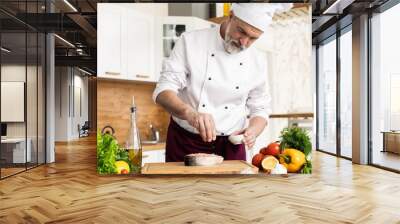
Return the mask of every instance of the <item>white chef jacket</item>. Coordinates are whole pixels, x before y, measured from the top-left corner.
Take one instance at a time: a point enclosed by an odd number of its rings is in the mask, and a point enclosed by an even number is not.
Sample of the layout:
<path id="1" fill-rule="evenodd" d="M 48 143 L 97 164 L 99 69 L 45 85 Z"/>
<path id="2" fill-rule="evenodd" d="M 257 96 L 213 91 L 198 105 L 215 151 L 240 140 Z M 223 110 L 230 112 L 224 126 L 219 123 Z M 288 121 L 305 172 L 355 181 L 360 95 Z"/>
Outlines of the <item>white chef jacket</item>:
<path id="1" fill-rule="evenodd" d="M 153 101 L 162 91 L 169 90 L 175 91 L 181 100 L 199 112 L 211 114 L 214 119 L 217 135 L 229 135 L 235 131 L 242 130 L 246 125 L 246 119 L 256 116 L 262 117 L 268 120 L 269 115 L 271 111 L 270 103 L 271 99 L 268 89 L 267 74 L 267 61 L 265 55 L 253 47 L 251 47 L 239 53 L 234 54 L 230 54 L 225 51 L 223 44 L 223 40 L 220 34 L 220 27 L 218 24 L 216 27 L 188 32 L 184 33 L 176 43 L 171 53 L 170 57 L 164 60 L 160 77 L 153 94 Z M 185 120 L 172 116 L 175 122 L 185 129 L 193 133 L 199 132 Z"/>

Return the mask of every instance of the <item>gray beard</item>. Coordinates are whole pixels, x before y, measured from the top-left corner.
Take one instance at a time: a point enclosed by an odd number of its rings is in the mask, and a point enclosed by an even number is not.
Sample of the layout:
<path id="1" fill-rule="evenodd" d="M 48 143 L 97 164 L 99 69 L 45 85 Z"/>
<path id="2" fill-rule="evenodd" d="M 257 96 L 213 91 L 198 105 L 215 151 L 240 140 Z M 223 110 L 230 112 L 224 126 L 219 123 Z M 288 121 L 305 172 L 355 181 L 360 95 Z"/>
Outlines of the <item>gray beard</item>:
<path id="1" fill-rule="evenodd" d="M 230 54 L 236 54 L 241 52 L 247 48 L 244 46 L 237 47 L 234 43 L 235 41 L 230 37 L 232 36 L 228 35 L 228 31 L 230 28 L 230 24 L 228 24 L 228 26 L 225 32 L 225 36 L 223 44 L 224 46 L 225 51 Z"/>

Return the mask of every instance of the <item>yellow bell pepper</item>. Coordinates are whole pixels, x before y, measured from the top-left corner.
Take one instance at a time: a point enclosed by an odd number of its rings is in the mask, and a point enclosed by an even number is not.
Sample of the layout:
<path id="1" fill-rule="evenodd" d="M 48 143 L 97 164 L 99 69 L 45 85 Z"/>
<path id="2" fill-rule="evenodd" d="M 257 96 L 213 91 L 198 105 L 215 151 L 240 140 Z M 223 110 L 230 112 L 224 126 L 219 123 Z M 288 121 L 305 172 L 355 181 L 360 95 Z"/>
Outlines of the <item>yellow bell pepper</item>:
<path id="1" fill-rule="evenodd" d="M 279 155 L 279 160 L 281 164 L 287 168 L 288 172 L 293 173 L 295 173 L 299 171 L 305 163 L 306 162 L 305 155 L 304 153 L 296 149 L 292 149 L 288 148 L 290 149 L 284 149 L 282 153 L 282 154 Z"/>

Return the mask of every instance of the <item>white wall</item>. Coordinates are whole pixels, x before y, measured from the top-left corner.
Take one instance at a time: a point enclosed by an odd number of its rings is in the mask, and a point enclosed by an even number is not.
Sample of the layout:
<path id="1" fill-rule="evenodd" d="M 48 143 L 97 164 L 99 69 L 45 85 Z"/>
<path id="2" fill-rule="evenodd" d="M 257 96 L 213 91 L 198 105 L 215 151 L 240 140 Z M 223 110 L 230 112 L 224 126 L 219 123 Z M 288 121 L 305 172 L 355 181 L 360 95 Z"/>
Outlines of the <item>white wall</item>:
<path id="1" fill-rule="evenodd" d="M 267 53 L 268 65 L 268 75 L 270 88 L 270 92 L 272 97 L 272 113 L 278 114 L 306 112 L 314 112 L 313 98 L 315 94 L 314 91 L 313 75 L 311 58 L 312 53 L 311 36 L 311 14 L 309 10 L 308 13 L 298 12 L 292 16 L 286 16 L 287 19 L 276 21 L 265 33 L 263 39 L 259 40 L 256 46 L 263 51 Z M 265 146 L 274 141 L 279 140 L 280 132 L 284 127 L 288 127 L 288 119 L 270 119 L 269 126 L 258 138 L 252 153 L 256 153 L 261 147 Z"/>
<path id="2" fill-rule="evenodd" d="M 25 65 L 2 65 L 1 68 L 1 80 L 4 81 L 18 81 L 25 82 L 25 76 L 26 72 L 25 69 L 26 69 Z M 25 137 L 25 126 L 26 126 L 24 122 L 10 122 L 12 123 L 7 123 L 7 137 L 13 138 L 14 137 L 18 138 L 21 137 Z M 7 108 L 1 108 L 1 110 L 7 110 Z M 28 67 L 28 71 L 29 70 L 33 69 L 30 67 Z"/>
<path id="3" fill-rule="evenodd" d="M 22 122 L 7 122 L 7 138 L 25 138 L 25 134 L 29 140 L 31 150 L 32 160 L 34 163 L 38 157 L 40 164 L 44 162 L 44 141 L 44 118 L 43 114 L 44 106 L 44 91 L 43 87 L 44 83 L 42 69 L 43 68 L 39 67 L 22 64 L 3 64 L 1 67 L 1 81 L 11 81 L 26 82 L 26 108 L 22 107 L 23 113 L 26 109 L 26 121 Z M 1 110 L 10 110 L 10 108 L 1 108 Z M 40 155 L 37 157 L 37 152 Z"/>
<path id="4" fill-rule="evenodd" d="M 86 120 L 88 122 L 88 78 L 84 76 L 79 70 L 68 67 L 56 67 L 55 100 L 55 124 L 56 126 L 55 141 L 68 141 L 80 138 L 79 137 L 78 128 L 78 124 L 82 126 Z M 79 111 L 80 104 L 82 112 Z"/>
<path id="5" fill-rule="evenodd" d="M 77 138 L 79 137 L 79 133 L 77 128 L 78 124 L 82 126 L 86 120 L 87 122 L 88 120 L 88 103 L 89 105 L 88 98 L 88 78 L 86 77 L 81 76 L 82 73 L 78 73 L 78 76 L 75 72 L 74 80 L 75 91 L 73 92 L 74 96 L 71 96 L 74 98 L 74 102 L 75 106 L 74 106 L 72 115 L 71 124 L 72 129 L 71 130 L 71 134 L 73 138 Z M 78 91 L 80 88 L 80 92 L 79 94 Z M 74 71 L 76 72 L 77 70 Z"/>
<path id="6" fill-rule="evenodd" d="M 11 65 L 2 65 L 1 70 L 1 81 L 11 81 L 26 82 L 25 78 L 26 74 L 26 70 L 30 74 L 36 74 L 36 67 L 31 66 L 25 67 L 25 65 L 15 65 L 9 64 Z M 25 137 L 25 126 L 26 126 L 24 122 L 10 122 L 7 126 L 7 137 Z M 36 87 L 35 89 L 31 88 L 27 88 L 28 93 L 27 94 L 28 99 L 27 100 L 28 107 L 31 106 L 30 112 L 33 107 L 36 108 Z M 37 117 L 36 118 L 36 113 L 28 113 L 27 116 L 28 122 L 36 121 Z M 29 79 L 29 87 L 36 86 L 36 81 Z M 7 110 L 7 108 L 0 108 L 3 110 Z M 28 124 L 28 128 L 32 126 Z M 30 132 L 28 129 L 28 136 Z M 34 104 L 30 105 L 33 102 L 35 102 Z"/>

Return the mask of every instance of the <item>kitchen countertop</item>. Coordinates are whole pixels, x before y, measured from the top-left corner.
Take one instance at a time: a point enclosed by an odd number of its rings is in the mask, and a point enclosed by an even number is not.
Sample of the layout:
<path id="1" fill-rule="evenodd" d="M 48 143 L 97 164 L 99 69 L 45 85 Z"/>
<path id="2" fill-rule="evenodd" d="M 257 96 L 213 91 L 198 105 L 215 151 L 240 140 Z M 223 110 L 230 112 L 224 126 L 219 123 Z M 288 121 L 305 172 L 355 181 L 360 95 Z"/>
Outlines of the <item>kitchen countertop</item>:
<path id="1" fill-rule="evenodd" d="M 142 151 L 151 151 L 164 149 L 165 151 L 165 146 L 166 146 L 165 142 L 160 142 L 162 143 L 152 144 L 143 144 L 142 147 Z"/>
<path id="2" fill-rule="evenodd" d="M 258 168 L 249 163 L 245 161 L 239 160 L 226 160 L 221 163 L 216 165 L 210 166 L 185 166 L 183 162 L 175 162 L 147 163 L 142 167 L 141 174 L 149 174 L 153 175 L 162 174 L 176 174 L 180 175 L 185 174 L 258 174 Z"/>

